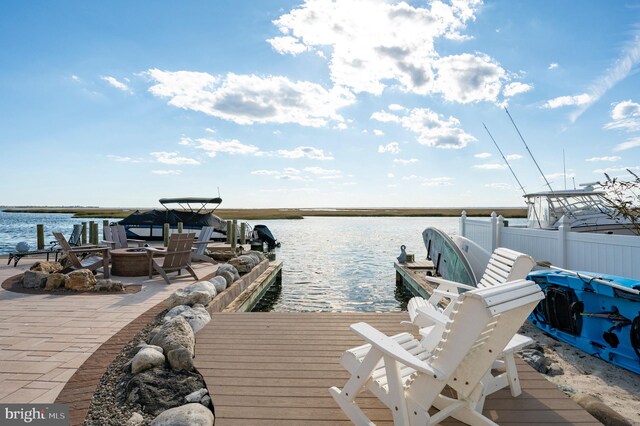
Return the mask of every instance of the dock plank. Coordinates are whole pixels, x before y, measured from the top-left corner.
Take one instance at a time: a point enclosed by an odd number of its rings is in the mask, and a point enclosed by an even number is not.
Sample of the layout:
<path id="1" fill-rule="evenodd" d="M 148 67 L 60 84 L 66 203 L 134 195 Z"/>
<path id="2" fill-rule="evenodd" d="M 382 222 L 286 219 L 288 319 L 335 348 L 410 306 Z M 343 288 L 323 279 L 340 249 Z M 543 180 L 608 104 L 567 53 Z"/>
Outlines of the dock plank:
<path id="1" fill-rule="evenodd" d="M 343 386 L 350 375 L 338 364 L 344 350 L 364 343 L 348 328 L 351 323 L 366 321 L 389 335 L 409 331 L 399 323 L 408 318 L 406 313 L 213 313 L 211 322 L 197 334 L 195 365 L 204 377 L 215 407 L 216 426 L 250 425 L 349 425 L 349 421 L 330 396 L 327 388 L 333 386 Z M 492 395 L 486 401 L 484 414 L 501 425 L 565 424 L 598 425 L 596 420 L 552 384 L 518 358 L 517 362 L 524 394 L 513 399 L 506 388 Z M 362 409 L 379 425 L 392 424 L 391 412 L 369 393 L 359 398 Z M 443 425 L 460 425 L 456 420 L 447 419 Z"/>

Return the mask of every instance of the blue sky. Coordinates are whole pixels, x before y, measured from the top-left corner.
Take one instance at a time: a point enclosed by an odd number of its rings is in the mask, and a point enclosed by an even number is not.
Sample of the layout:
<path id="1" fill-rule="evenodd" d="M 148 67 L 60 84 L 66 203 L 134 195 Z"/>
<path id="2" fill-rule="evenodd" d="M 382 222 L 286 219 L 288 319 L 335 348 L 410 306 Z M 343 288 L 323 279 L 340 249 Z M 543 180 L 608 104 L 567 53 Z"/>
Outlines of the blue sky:
<path id="1" fill-rule="evenodd" d="M 330 1 L 253 1 L 44 2 L 40 1 L 0 2 L 0 162 L 5 182 L 0 188 L 0 205 L 97 205 L 107 207 L 153 207 L 162 196 L 217 196 L 219 187 L 224 207 L 406 207 L 523 206 L 522 193 L 484 129 L 486 123 L 528 193 L 544 189 L 544 183 L 503 109 L 506 105 L 554 189 L 564 188 L 563 151 L 565 156 L 567 186 L 626 174 L 625 168 L 640 171 L 640 1 L 500 1 L 456 0 L 451 2 L 342 0 Z"/>

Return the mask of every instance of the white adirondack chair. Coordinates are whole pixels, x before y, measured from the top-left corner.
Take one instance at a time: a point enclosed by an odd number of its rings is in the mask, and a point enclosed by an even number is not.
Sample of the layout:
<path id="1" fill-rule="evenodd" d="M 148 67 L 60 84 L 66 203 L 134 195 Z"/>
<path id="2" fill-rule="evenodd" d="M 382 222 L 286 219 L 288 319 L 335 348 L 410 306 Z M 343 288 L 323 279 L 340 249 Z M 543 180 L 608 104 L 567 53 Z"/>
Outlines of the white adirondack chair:
<path id="1" fill-rule="evenodd" d="M 422 315 L 417 311 L 421 308 L 421 312 L 429 310 L 442 312 L 444 310 L 438 306 L 443 299 L 453 300 L 459 296 L 461 290 L 472 290 L 476 288 L 485 288 L 490 287 L 519 279 L 524 279 L 529 273 L 535 264 L 534 260 L 531 256 L 509 249 L 500 247 L 495 249 L 490 258 L 483 275 L 475 287 L 436 277 L 428 277 L 428 281 L 439 284 L 428 300 L 421 297 L 414 297 L 408 303 L 407 308 L 412 324 L 421 327 L 433 325 L 433 321 L 428 316 Z"/>
<path id="2" fill-rule="evenodd" d="M 194 242 L 191 254 L 191 261 L 199 261 L 208 262 L 214 264 L 219 263 L 213 259 L 205 254 L 205 250 L 210 242 L 211 236 L 213 232 L 213 227 L 209 226 L 203 226 L 198 237 L 197 241 Z"/>
<path id="3" fill-rule="evenodd" d="M 367 388 L 391 410 L 395 425 L 434 425 L 451 416 L 465 423 L 475 425 L 496 425 L 482 414 L 484 400 L 492 389 L 490 371 L 501 349 L 505 347 L 544 295 L 539 286 L 530 281 L 519 280 L 499 286 L 475 289 L 464 293 L 453 303 L 455 307 L 438 344 L 432 351 L 427 351 L 420 342 L 407 333 L 389 337 L 366 323 L 352 324 L 351 329 L 370 344 L 346 351 L 342 359 L 342 365 L 352 374 L 342 390 L 333 386 L 329 391 L 342 410 L 356 425 L 374 425 L 357 405 L 356 396 Z M 447 384 L 456 391 L 456 399 L 440 394 Z M 430 416 L 429 410 L 433 406 L 440 411 Z"/>

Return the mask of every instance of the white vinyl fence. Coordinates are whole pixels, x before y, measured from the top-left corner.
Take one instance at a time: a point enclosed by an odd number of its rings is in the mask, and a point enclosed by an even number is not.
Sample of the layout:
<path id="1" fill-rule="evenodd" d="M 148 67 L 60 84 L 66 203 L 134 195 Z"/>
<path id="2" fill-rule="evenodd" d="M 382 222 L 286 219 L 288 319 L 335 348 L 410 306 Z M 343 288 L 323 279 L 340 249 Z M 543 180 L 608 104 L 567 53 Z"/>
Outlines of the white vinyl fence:
<path id="1" fill-rule="evenodd" d="M 466 212 L 462 212 L 459 228 L 459 234 L 475 242 L 491 253 L 496 247 L 505 247 L 531 255 L 537 261 L 549 261 L 552 265 L 571 270 L 592 272 L 599 274 L 610 274 L 640 280 L 640 236 L 571 232 L 567 226 L 561 224 L 558 230 L 547 230 L 505 226 L 503 217 L 492 213 L 490 220 L 474 220 L 466 218 Z"/>

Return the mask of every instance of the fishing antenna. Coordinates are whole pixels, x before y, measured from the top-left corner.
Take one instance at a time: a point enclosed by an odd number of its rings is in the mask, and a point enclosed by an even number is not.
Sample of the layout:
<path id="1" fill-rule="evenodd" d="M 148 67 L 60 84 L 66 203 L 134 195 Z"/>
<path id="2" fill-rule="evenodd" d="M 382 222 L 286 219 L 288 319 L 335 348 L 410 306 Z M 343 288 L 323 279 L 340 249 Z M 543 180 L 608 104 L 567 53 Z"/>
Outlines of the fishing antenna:
<path id="1" fill-rule="evenodd" d="M 565 151 L 563 148 L 563 171 L 564 183 L 564 187 L 565 191 L 567 189 L 566 180 L 566 166 L 565 155 Z"/>
<path id="2" fill-rule="evenodd" d="M 514 171 L 503 153 L 495 140 L 486 125 L 483 122 L 483 125 L 486 131 L 490 137 L 508 167 L 523 193 L 526 194 L 526 192 L 523 186 L 517 177 Z"/>
<path id="3" fill-rule="evenodd" d="M 506 107 L 504 108 L 512 123 L 524 145 L 540 173 L 544 180 L 550 191 L 553 192 L 553 190 L 550 185 L 546 177 L 542 171 L 535 158 L 531 152 L 521 133 L 518 128 L 509 112 L 507 108 Z"/>

